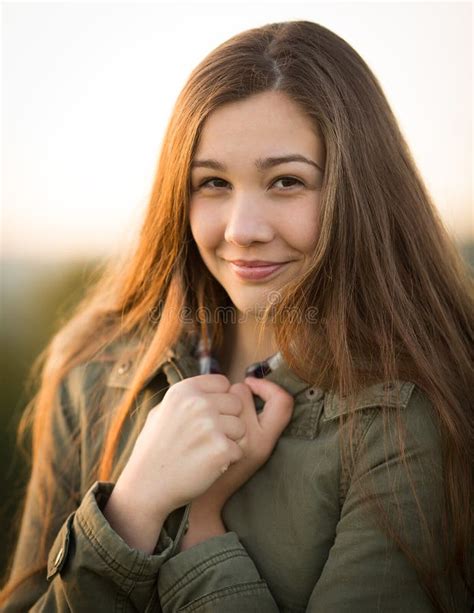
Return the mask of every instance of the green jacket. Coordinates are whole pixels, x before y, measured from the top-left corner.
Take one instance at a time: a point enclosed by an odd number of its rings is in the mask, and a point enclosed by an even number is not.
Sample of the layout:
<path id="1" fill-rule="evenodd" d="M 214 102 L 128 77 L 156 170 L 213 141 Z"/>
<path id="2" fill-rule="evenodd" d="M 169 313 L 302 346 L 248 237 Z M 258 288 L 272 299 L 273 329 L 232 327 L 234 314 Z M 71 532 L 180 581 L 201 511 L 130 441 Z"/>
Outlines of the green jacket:
<path id="1" fill-rule="evenodd" d="M 416 505 L 400 462 L 395 417 L 390 417 L 390 431 L 385 433 L 380 408 L 386 387 L 381 384 L 366 389 L 357 403 L 356 448 L 363 443 L 368 452 L 365 462 L 356 454 L 350 471 L 341 471 L 338 424 L 340 415 L 348 411 L 344 399 L 309 385 L 295 376 L 284 363 L 266 377 L 294 395 L 294 414 L 266 463 L 227 502 L 221 515 L 228 532 L 177 553 L 180 541 L 187 528 L 190 503 L 168 515 L 153 555 L 130 548 L 108 524 L 101 512 L 128 457 L 149 410 L 161 400 L 169 386 L 187 377 L 199 375 L 198 363 L 181 339 L 145 383 L 123 433 L 111 482 L 96 482 L 90 468 L 99 456 L 113 408 L 130 384 L 136 364 L 126 345 L 120 345 L 92 361 L 73 368 L 63 382 L 54 407 L 52 427 L 56 445 L 51 460 L 56 480 L 53 530 L 48 536 L 48 566 L 18 590 L 6 604 L 5 612 L 100 611 L 220 612 L 225 613 L 269 612 L 366 613 L 428 613 L 434 610 L 408 561 L 378 527 L 374 515 L 355 484 L 372 479 L 376 491 L 391 509 L 390 484 L 396 487 L 400 505 L 393 504 L 393 514 L 406 522 L 406 537 L 418 548 L 424 540 L 416 520 Z M 412 382 L 395 381 L 388 385 L 390 407 L 399 392 L 403 424 L 407 433 L 406 452 L 413 481 L 419 489 L 419 502 L 429 513 L 433 531 L 439 530 L 439 506 L 441 487 L 440 441 L 429 400 Z M 35 562 L 41 521 L 35 501 L 45 478 L 40 466 L 31 476 L 12 574 L 27 561 Z M 453 611 L 469 613 L 470 605 L 466 592 L 459 586 Z M 106 407 L 100 420 L 96 412 L 98 406 Z M 79 436 L 80 448 L 71 443 Z"/>

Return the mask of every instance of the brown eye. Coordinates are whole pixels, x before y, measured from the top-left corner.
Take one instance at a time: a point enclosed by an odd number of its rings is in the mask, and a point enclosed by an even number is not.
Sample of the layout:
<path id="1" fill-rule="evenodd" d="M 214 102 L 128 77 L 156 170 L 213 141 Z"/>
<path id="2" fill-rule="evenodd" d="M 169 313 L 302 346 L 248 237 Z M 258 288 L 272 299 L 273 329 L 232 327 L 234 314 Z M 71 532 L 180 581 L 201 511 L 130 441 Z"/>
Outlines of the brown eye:
<path id="1" fill-rule="evenodd" d="M 283 191 L 290 191 L 292 188 L 301 186 L 304 187 L 305 185 L 302 181 L 294 177 L 288 176 L 284 176 L 278 178 L 273 181 L 272 185 L 276 185 L 278 182 L 282 182 L 285 184 L 277 188 Z M 205 188 L 205 189 L 216 190 L 221 188 L 225 188 L 228 182 L 222 179 L 215 177 L 208 177 L 203 180 L 194 191 Z"/>
<path id="2" fill-rule="evenodd" d="M 281 181 L 282 182 L 290 182 L 290 185 L 283 185 L 283 189 L 286 189 L 297 186 L 304 186 L 304 183 L 298 179 L 297 179 L 293 177 L 285 176 L 286 177 L 281 177 L 275 180 L 274 183 L 275 184 Z"/>
<path id="3" fill-rule="evenodd" d="M 210 184 L 215 181 L 222 183 L 227 183 L 226 181 L 218 178 L 208 178 L 203 181 L 199 186 L 199 188 L 206 187 L 210 188 L 211 189 L 217 189 L 221 187 L 223 186 L 221 185 L 214 186 Z"/>

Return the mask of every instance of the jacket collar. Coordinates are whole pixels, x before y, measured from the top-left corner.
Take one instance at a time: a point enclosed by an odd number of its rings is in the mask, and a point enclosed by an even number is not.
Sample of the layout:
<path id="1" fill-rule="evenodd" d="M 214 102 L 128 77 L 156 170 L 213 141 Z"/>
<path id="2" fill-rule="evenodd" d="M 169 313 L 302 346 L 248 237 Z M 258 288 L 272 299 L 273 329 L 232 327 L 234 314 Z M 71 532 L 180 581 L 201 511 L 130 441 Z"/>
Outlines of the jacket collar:
<path id="1" fill-rule="evenodd" d="M 184 378 L 195 376 L 200 374 L 198 357 L 194 355 L 194 348 L 188 337 L 182 335 L 175 344 L 155 366 L 143 386 L 144 388 L 151 381 L 166 363 L 172 363 Z M 129 389 L 138 365 L 136 354 L 136 346 L 128 342 L 117 354 L 117 358 L 107 380 L 107 386 Z M 263 377 L 281 386 L 293 396 L 310 387 L 308 383 L 299 378 L 289 367 L 280 352 L 277 364 L 271 372 Z"/>
<path id="2" fill-rule="evenodd" d="M 346 399 L 333 392 L 325 392 L 316 386 L 312 386 L 298 377 L 289 367 L 281 354 L 279 354 L 279 362 L 264 378 L 278 384 L 294 397 L 301 394 L 302 400 L 299 411 L 296 410 L 288 429 L 296 435 L 312 438 L 316 435 L 319 419 L 324 406 L 325 419 L 332 419 L 349 411 Z M 406 406 L 415 387 L 414 383 L 398 380 L 388 382 L 381 382 L 373 384 L 362 391 L 356 402 L 356 409 L 361 409 L 379 406 Z M 198 357 L 193 354 L 192 345 L 187 337 L 182 336 L 157 364 L 143 385 L 143 390 L 164 366 L 165 376 L 167 362 L 176 369 L 182 378 L 192 377 L 200 374 Z M 107 385 L 111 387 L 129 389 L 138 364 L 133 344 L 128 342 L 122 344 L 122 350 L 108 357 L 114 361 L 112 369 L 108 376 Z M 257 411 L 263 406 L 263 402 L 259 397 L 254 396 Z M 313 409 L 309 411 L 304 409 L 308 402 Z"/>
<path id="3" fill-rule="evenodd" d="M 130 389 L 135 374 L 138 366 L 137 347 L 137 343 L 132 340 L 114 350 L 114 364 L 108 377 L 107 384 L 110 387 L 116 387 L 126 389 Z M 185 341 L 182 335 L 173 347 L 169 348 L 163 357 L 155 366 L 142 387 L 144 387 L 152 380 L 163 366 L 169 362 L 174 361 L 185 378 L 199 374 L 199 365 L 197 359 L 192 355 L 189 345 L 189 341 Z"/>

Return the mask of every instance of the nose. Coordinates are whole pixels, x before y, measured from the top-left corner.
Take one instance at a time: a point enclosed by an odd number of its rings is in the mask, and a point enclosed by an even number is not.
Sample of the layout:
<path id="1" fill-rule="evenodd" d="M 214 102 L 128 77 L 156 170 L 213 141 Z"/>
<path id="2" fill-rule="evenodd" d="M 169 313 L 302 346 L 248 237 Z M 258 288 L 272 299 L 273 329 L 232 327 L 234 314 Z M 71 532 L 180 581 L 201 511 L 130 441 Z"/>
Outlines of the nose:
<path id="1" fill-rule="evenodd" d="M 226 242 L 239 245 L 246 246 L 254 242 L 270 242 L 274 237 L 274 229 L 265 206 L 257 197 L 255 197 L 243 194 L 235 196 L 230 207 L 224 237 Z"/>

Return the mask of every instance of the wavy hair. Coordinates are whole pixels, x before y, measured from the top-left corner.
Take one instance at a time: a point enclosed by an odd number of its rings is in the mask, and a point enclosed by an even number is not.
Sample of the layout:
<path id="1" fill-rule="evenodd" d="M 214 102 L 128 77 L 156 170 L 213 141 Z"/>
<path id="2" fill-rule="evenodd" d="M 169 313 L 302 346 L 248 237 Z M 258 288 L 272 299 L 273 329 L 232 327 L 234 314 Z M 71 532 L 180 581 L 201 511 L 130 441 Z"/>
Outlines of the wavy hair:
<path id="1" fill-rule="evenodd" d="M 431 541 L 442 539 L 446 557 L 442 572 L 450 576 L 459 573 L 472 593 L 470 554 L 473 519 L 473 332 L 474 312 L 473 285 L 469 270 L 441 222 L 377 78 L 357 52 L 339 36 L 319 24 L 307 21 L 287 21 L 247 30 L 219 45 L 194 69 L 178 97 L 168 124 L 141 232 L 131 252 L 119 265 L 109 264 L 68 321 L 53 338 L 38 361 L 39 389 L 26 411 L 20 427 L 22 433 L 32 424 L 32 462 L 34 471 L 52 443 L 47 426 L 53 400 L 63 377 L 76 365 L 91 359 L 116 340 L 128 335 L 138 339 L 138 366 L 132 385 L 117 405 L 94 476 L 102 481 L 110 478 L 122 428 L 150 371 L 167 349 L 187 330 L 178 316 L 185 309 L 195 315 L 191 329 L 207 328 L 217 349 L 223 345 L 224 325 L 219 321 L 211 328 L 196 315 L 203 306 L 211 311 L 231 303 L 226 293 L 207 270 L 194 244 L 188 221 L 191 164 L 205 120 L 218 106 L 273 89 L 288 95 L 313 122 L 325 143 L 326 159 L 321 196 L 320 233 L 308 272 L 285 286 L 281 301 L 271 306 L 277 344 L 290 367 L 305 381 L 350 398 L 371 382 L 399 379 L 415 382 L 428 397 L 442 437 L 444 497 L 441 534 L 430 534 Z M 385 512 L 384 528 L 416 568 L 421 582 L 436 611 L 449 612 L 449 602 L 443 602 L 429 557 L 423 558 L 401 538 Z M 38 556 L 38 567 L 11 578 L 4 590 L 4 599 L 26 578 L 45 566 L 50 537 L 48 527 L 54 484 L 44 490 L 44 536 Z M 318 313 L 317 321 L 294 321 L 287 314 L 312 308 Z M 341 453 L 345 462 L 350 456 L 354 417 Z"/>

